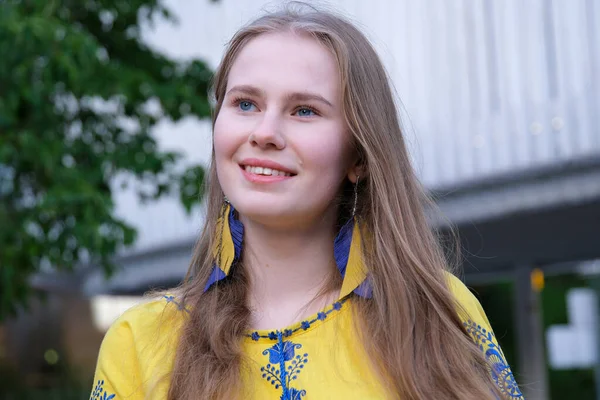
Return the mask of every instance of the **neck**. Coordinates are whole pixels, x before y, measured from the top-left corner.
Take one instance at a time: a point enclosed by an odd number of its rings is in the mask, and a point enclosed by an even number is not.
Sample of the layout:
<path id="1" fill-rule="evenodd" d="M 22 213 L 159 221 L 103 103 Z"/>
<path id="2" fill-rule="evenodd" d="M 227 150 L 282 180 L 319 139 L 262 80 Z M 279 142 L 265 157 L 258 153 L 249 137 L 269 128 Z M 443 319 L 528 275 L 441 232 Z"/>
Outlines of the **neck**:
<path id="1" fill-rule="evenodd" d="M 337 293 L 323 293 L 333 273 L 337 272 L 333 251 L 334 234 L 332 221 L 325 217 L 321 222 L 307 229 L 279 231 L 253 221 L 243 220 L 245 232 L 244 243 L 243 264 L 247 271 L 249 279 L 249 306 L 254 311 L 253 324 L 255 329 L 279 328 L 286 326 L 305 316 L 312 314 L 337 298 Z M 309 305 L 319 294 L 324 294 L 322 300 Z"/>

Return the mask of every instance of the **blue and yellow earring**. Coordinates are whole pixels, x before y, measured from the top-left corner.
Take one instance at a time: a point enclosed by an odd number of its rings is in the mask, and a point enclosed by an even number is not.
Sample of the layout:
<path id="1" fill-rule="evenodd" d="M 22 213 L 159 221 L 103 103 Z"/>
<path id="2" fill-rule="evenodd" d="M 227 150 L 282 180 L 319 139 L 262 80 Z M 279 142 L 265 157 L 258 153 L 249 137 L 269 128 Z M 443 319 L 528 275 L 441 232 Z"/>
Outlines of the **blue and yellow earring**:
<path id="1" fill-rule="evenodd" d="M 234 263 L 240 259 L 242 250 L 244 229 L 243 225 L 236 217 L 234 208 L 225 196 L 216 226 L 215 233 L 217 236 L 213 250 L 214 264 L 210 275 L 204 289 L 204 293 L 215 283 L 227 277 Z"/>
<path id="2" fill-rule="evenodd" d="M 354 199 L 351 219 L 343 225 L 334 241 L 334 257 L 339 271 L 343 280 L 339 298 L 344 298 L 352 292 L 362 297 L 368 298 L 372 298 L 372 287 L 362 255 L 362 241 L 359 223 L 356 213 L 358 198 L 358 190 L 359 176 L 354 186 Z"/>

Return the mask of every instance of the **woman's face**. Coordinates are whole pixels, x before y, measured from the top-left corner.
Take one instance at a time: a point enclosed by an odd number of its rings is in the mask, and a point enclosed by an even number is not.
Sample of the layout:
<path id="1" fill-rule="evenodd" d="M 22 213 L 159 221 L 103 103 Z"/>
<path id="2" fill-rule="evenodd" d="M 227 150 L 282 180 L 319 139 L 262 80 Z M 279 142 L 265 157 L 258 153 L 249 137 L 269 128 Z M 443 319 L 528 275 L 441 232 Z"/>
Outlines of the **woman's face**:
<path id="1" fill-rule="evenodd" d="M 234 62 L 229 74 L 226 92 L 214 129 L 214 144 L 218 178 L 225 194 L 243 216 L 270 226 L 288 227 L 301 225 L 308 226 L 335 212 L 333 201 L 343 181 L 349 174 L 354 160 L 350 139 L 341 109 L 342 104 L 339 74 L 335 59 L 331 52 L 311 37 L 292 33 L 261 34 L 247 43 Z"/>

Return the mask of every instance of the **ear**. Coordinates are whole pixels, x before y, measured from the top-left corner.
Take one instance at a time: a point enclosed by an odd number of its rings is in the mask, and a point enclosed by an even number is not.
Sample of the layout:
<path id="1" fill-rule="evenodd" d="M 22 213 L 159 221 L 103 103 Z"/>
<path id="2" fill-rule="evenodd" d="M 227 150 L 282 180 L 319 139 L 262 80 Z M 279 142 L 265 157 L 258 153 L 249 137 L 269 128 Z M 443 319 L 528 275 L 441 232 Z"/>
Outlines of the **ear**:
<path id="1" fill-rule="evenodd" d="M 361 180 L 366 177 L 366 168 L 362 165 L 357 164 L 353 166 L 348 170 L 347 178 L 354 184 L 354 182 L 355 184 L 360 177 Z"/>

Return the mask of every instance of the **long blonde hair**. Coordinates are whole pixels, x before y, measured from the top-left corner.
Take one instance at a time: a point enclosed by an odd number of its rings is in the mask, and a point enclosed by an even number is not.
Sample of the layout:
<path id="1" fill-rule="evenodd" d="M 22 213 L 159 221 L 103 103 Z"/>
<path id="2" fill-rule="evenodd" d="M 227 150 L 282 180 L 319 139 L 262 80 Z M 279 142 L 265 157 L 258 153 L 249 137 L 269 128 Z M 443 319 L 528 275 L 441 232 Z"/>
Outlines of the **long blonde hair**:
<path id="1" fill-rule="evenodd" d="M 411 399 L 489 399 L 501 397 L 495 388 L 486 361 L 463 327 L 457 313 L 457 305 L 447 285 L 445 270 L 449 268 L 438 240 L 427 222 L 424 209 L 430 203 L 411 166 L 388 77 L 378 55 L 363 34 L 349 22 L 333 14 L 316 10 L 287 7 L 281 11 L 267 14 L 239 30 L 231 40 L 214 78 L 215 105 L 213 124 L 221 108 L 231 67 L 240 51 L 249 41 L 261 34 L 272 32 L 291 32 L 310 35 L 333 53 L 339 67 L 345 120 L 367 175 L 361 181 L 356 213 L 364 223 L 370 238 L 362 256 L 372 276 L 373 299 L 355 298 L 358 331 L 375 370 L 392 398 Z M 178 293 L 191 312 L 182 329 L 171 379 L 168 399 L 229 399 L 238 397 L 244 360 L 241 348 L 242 338 L 249 328 L 250 312 L 246 304 L 248 285 L 243 265 L 238 265 L 226 281 L 203 293 L 213 262 L 214 231 L 224 195 L 217 179 L 213 153 L 208 179 L 207 215 L 203 231 L 195 250 L 188 277 Z"/>

